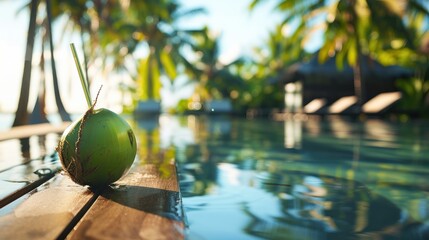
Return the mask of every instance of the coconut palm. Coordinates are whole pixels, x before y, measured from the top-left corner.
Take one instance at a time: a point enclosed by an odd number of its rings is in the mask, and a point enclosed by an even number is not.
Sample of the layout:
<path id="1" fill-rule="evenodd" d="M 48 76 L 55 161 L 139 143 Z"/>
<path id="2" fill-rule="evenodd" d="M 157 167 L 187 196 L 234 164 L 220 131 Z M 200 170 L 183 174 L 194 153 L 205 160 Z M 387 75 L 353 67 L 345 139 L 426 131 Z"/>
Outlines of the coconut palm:
<path id="1" fill-rule="evenodd" d="M 251 69 L 243 71 L 243 75 L 248 75 L 247 80 L 249 83 L 247 105 L 252 108 L 262 108 L 266 109 L 275 108 L 281 108 L 284 104 L 284 88 L 282 78 L 285 74 L 285 69 L 294 64 L 304 59 L 308 54 L 300 47 L 302 39 L 304 36 L 296 32 L 290 36 L 285 31 L 286 26 L 278 25 L 275 30 L 271 32 L 263 47 L 256 48 L 253 66 L 254 64 L 253 71 Z"/>
<path id="2" fill-rule="evenodd" d="M 47 31 L 50 50 L 51 63 L 53 82 L 55 100 L 60 116 L 63 121 L 71 121 L 70 115 L 66 111 L 61 99 L 59 88 L 58 78 L 56 69 L 56 65 L 55 61 L 54 52 L 53 35 L 52 30 L 52 13 L 51 0 L 45 0 L 46 7 L 46 11 L 47 25 L 45 25 L 47 29 L 45 30 Z"/>
<path id="3" fill-rule="evenodd" d="M 193 49 L 196 54 L 196 60 L 187 63 L 188 69 L 188 75 L 197 82 L 196 93 L 200 101 L 204 101 L 212 99 L 227 99 L 231 97 L 231 93 L 238 90 L 244 86 L 243 79 L 236 72 L 234 73 L 233 68 L 243 62 L 242 59 L 237 59 L 229 63 L 221 63 L 220 56 L 219 36 L 213 35 L 207 27 L 203 29 L 202 34 L 200 33 L 194 35 L 194 42 Z"/>
<path id="4" fill-rule="evenodd" d="M 412 115 L 419 116 L 427 116 L 429 108 L 429 30 L 429 20 L 422 15 L 417 14 L 417 15 L 412 14 L 408 19 L 409 28 L 412 35 L 414 50 L 401 45 L 400 41 L 396 43 L 395 47 L 388 51 L 384 51 L 379 54 L 380 61 L 387 64 L 398 63 L 403 66 L 415 69 L 415 74 L 413 78 L 409 79 L 402 79 L 397 82 L 397 86 L 402 92 L 402 99 L 399 105 L 399 110 L 404 111 Z"/>
<path id="5" fill-rule="evenodd" d="M 201 32 L 201 30 L 196 30 L 180 29 L 174 24 L 185 17 L 204 12 L 202 8 L 197 8 L 189 10 L 182 10 L 179 4 L 175 1 L 148 1 L 142 2 L 136 1 L 130 3 L 130 8 L 126 11 L 128 18 L 124 25 L 133 31 L 132 35 L 138 41 L 137 44 L 143 43 L 148 50 L 147 55 L 140 59 L 138 68 L 139 90 L 141 99 L 160 99 L 161 77 L 163 76 L 172 81 L 177 77 L 179 65 L 188 66 L 185 56 L 182 51 L 185 45 L 191 46 L 190 35 Z M 146 21 L 140 21 L 143 17 Z"/>
<path id="6" fill-rule="evenodd" d="M 38 26 L 36 22 L 37 15 L 39 4 L 39 0 L 32 0 L 28 5 L 30 9 L 30 18 L 29 29 L 27 39 L 26 59 L 25 60 L 23 76 L 19 101 L 13 125 L 14 126 L 24 125 L 28 123 L 28 110 L 27 112 L 31 77 L 31 66 L 34 44 L 34 39 L 36 36 L 36 29 Z M 45 0 L 46 12 L 46 18 L 39 27 L 44 29 L 43 33 L 46 34 L 42 38 L 42 45 L 49 43 L 50 49 L 52 72 L 54 88 L 55 101 L 57 105 L 60 116 L 63 121 L 70 121 L 71 119 L 69 115 L 65 109 L 61 99 L 59 89 L 55 63 L 54 50 L 51 30 L 52 26 L 51 5 L 50 0 Z M 45 96 L 43 88 L 36 101 L 36 104 L 34 109 L 35 115 L 40 115 L 36 122 L 47 122 L 46 115 L 44 108 Z M 43 54 L 44 47 L 42 46 L 41 66 L 43 79 L 40 81 L 45 82 L 44 76 L 45 72 L 44 67 L 45 62 Z M 41 84 L 40 87 L 44 88 L 46 84 Z"/>
<path id="7" fill-rule="evenodd" d="M 310 36 L 315 30 L 319 29 L 324 31 L 324 41 L 319 53 L 319 60 L 324 61 L 329 57 L 335 55 L 337 60 L 337 65 L 341 68 L 345 59 L 353 67 L 355 92 L 361 106 L 366 99 L 365 92 L 365 81 L 361 75 L 361 58 L 363 54 L 369 54 L 369 47 L 372 41 L 378 41 L 384 45 L 390 44 L 392 40 L 399 39 L 403 39 L 404 44 L 411 45 L 412 43 L 408 30 L 405 24 L 404 18 L 406 12 L 421 13 L 427 14 L 423 4 L 423 0 L 403 0 L 400 5 L 395 1 L 373 1 L 367 0 L 363 1 L 351 0 L 307 0 L 303 1 L 291 0 L 280 0 L 277 6 L 279 10 L 285 13 L 284 23 L 290 23 L 294 20 L 297 24 L 296 31 L 306 36 Z M 253 0 L 250 7 L 253 8 L 262 1 L 259 0 Z"/>
<path id="8" fill-rule="evenodd" d="M 161 84 L 160 76 L 165 76 L 172 81 L 176 78 L 178 64 L 184 60 L 182 45 L 190 44 L 188 35 L 199 30 L 188 30 L 178 29 L 174 24 L 181 18 L 203 12 L 200 8 L 182 11 L 179 4 L 175 1 L 169 0 L 158 1 L 86 1 L 81 5 L 75 6 L 69 1 L 63 1 L 70 4 L 59 2 L 64 9 L 70 9 L 65 11 L 70 15 L 74 25 L 79 26 L 81 33 L 87 35 L 88 42 L 86 46 L 91 46 L 88 56 L 93 59 L 102 59 L 104 68 L 111 69 L 120 73 L 129 74 L 133 79 L 137 79 L 140 85 L 138 90 L 140 99 L 159 99 L 159 91 Z M 134 53 L 138 48 L 146 48 L 148 53 L 143 58 L 137 59 Z M 92 6 L 86 10 L 86 6 Z"/>
<path id="9" fill-rule="evenodd" d="M 89 79 L 86 68 L 92 63 L 87 61 L 87 57 L 94 62 L 98 59 L 103 59 L 103 69 L 110 64 L 109 68 L 117 71 L 129 73 L 135 78 L 139 75 L 145 81 L 143 94 L 147 94 L 147 98 L 155 98 L 159 97 L 160 78 L 163 74 L 173 81 L 177 74 L 177 64 L 185 59 L 181 50 L 182 46 L 190 43 L 188 34 L 197 31 L 191 30 L 180 30 L 174 25 L 176 21 L 184 16 L 199 13 L 203 9 L 194 9 L 187 11 L 181 11 L 180 6 L 176 1 L 167 0 L 161 1 L 112 1 L 85 0 L 81 1 L 69 0 L 60 1 L 56 0 L 45 0 L 47 11 L 46 19 L 48 23 L 45 28 L 48 35 L 47 40 L 50 44 L 55 97 L 62 120 L 70 120 L 66 112 L 60 98 L 53 51 L 51 23 L 62 16 L 66 16 L 69 20 L 66 26 L 73 26 L 72 33 L 77 28 L 81 37 L 84 55 L 87 79 Z M 31 69 L 31 59 L 26 59 L 25 68 L 19 106 L 17 112 L 17 116 L 14 125 L 20 125 L 27 123 L 27 116 L 26 109 L 28 105 L 28 98 Z M 31 55 L 34 42 L 34 37 L 36 30 L 36 20 L 38 0 L 32 0 L 31 5 L 31 14 L 26 57 Z M 139 63 L 130 66 L 125 63 L 127 59 L 135 60 L 133 54 L 138 47 L 144 45 L 149 49 L 149 54 L 140 61 L 128 61 Z"/>
<path id="10" fill-rule="evenodd" d="M 285 68 L 303 59 L 308 55 L 303 48 L 300 47 L 303 40 L 304 36 L 296 32 L 290 36 L 285 31 L 285 26 L 280 25 L 272 32 L 270 32 L 266 43 L 263 47 L 256 48 L 255 55 L 258 68 L 257 74 L 259 77 L 272 78 L 281 77 L 284 73 Z"/>
<path id="11" fill-rule="evenodd" d="M 27 112 L 29 96 L 32 64 L 31 65 L 32 60 L 34 43 L 34 39 L 36 30 L 36 21 L 37 11 L 39 3 L 39 0 L 32 0 L 30 4 L 30 13 L 29 26 L 27 38 L 24 67 L 23 75 L 18 105 L 15 116 L 15 119 L 12 126 L 17 126 L 24 125 L 28 123 L 28 110 Z"/>
<path id="12" fill-rule="evenodd" d="M 40 68 L 40 79 L 38 96 L 37 96 L 35 105 L 34 106 L 32 113 L 31 112 L 29 123 L 33 124 L 40 123 L 45 123 L 49 122 L 47 118 L 46 109 L 46 82 L 45 61 L 44 44 L 46 36 L 46 34 L 43 34 L 42 41 L 42 46 L 39 66 Z M 43 25 L 47 23 L 44 21 Z"/>

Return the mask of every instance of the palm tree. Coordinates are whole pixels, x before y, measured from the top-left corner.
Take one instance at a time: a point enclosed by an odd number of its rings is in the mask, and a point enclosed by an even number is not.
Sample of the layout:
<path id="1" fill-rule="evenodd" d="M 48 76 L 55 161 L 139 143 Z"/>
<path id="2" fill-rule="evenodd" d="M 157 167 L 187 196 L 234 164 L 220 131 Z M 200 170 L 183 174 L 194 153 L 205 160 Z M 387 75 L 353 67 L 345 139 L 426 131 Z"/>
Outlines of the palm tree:
<path id="1" fill-rule="evenodd" d="M 46 25 L 48 36 L 50 50 L 51 64 L 53 81 L 54 91 L 55 100 L 60 116 L 63 121 L 71 121 L 71 117 L 70 116 L 65 109 L 65 108 L 62 102 L 59 89 L 58 78 L 56 68 L 54 53 L 53 39 L 52 26 L 52 13 L 51 0 L 45 0 L 46 7 L 46 11 L 47 25 Z"/>
<path id="2" fill-rule="evenodd" d="M 40 66 L 40 79 L 39 90 L 35 105 L 34 106 L 32 113 L 31 112 L 29 123 L 32 124 L 41 123 L 45 123 L 49 122 L 47 118 L 46 109 L 46 82 L 45 63 L 44 44 L 46 36 L 46 34 L 43 34 L 42 39 L 42 45 L 39 68 Z M 45 20 L 42 24 L 43 25 L 47 24 Z"/>
<path id="3" fill-rule="evenodd" d="M 188 35 L 199 30 L 188 30 L 178 29 L 174 24 L 181 18 L 204 12 L 201 8 L 192 9 L 187 11 L 182 11 L 179 4 L 174 0 L 152 1 L 92 1 L 88 0 L 76 5 L 71 3 L 75 1 L 62 1 L 57 4 L 69 15 L 74 25 L 78 26 L 81 31 L 81 36 L 84 34 L 88 36 L 86 45 L 92 46 L 87 54 L 92 60 L 103 59 L 103 68 L 112 69 L 117 72 L 128 74 L 140 84 L 138 91 L 139 99 L 160 99 L 159 90 L 161 86 L 161 76 L 166 76 L 171 82 L 176 78 L 178 65 L 185 59 L 182 50 L 183 45 L 190 44 Z M 140 59 L 136 59 L 134 53 L 139 48 L 148 48 L 148 54 Z"/>
<path id="4" fill-rule="evenodd" d="M 14 126 L 24 125 L 28 123 L 28 110 L 27 112 L 31 77 L 31 62 L 33 57 L 34 39 L 36 35 L 36 31 L 37 25 L 36 21 L 38 8 L 39 4 L 39 0 L 33 0 L 29 3 L 30 11 L 30 18 L 29 29 L 27 37 L 27 45 L 23 76 L 19 101 L 13 125 Z M 45 0 L 46 8 L 46 17 L 41 26 L 45 29 L 44 33 L 48 36 L 42 36 L 41 70 L 43 78 L 41 81 L 45 81 L 44 77 L 45 73 L 44 67 L 45 59 L 43 55 L 45 41 L 49 41 L 51 57 L 52 74 L 53 78 L 55 99 L 59 113 L 63 121 L 70 121 L 71 119 L 64 107 L 60 96 L 57 76 L 55 62 L 53 44 L 51 26 L 52 19 L 51 14 L 51 7 L 50 0 Z M 40 116 L 34 121 L 39 122 L 47 122 L 46 115 L 44 110 L 45 104 L 45 96 L 44 91 L 45 84 L 41 84 L 40 87 L 42 88 L 41 93 L 38 97 L 34 108 L 35 116 Z"/>
<path id="5" fill-rule="evenodd" d="M 178 20 L 204 12 L 203 8 L 198 8 L 187 10 L 182 10 L 180 4 L 173 0 L 153 1 L 115 1 L 111 0 L 105 1 L 90 0 L 80 1 L 69 0 L 61 1 L 55 0 L 52 4 L 52 21 L 64 15 L 69 19 L 68 24 L 77 28 L 81 37 L 84 55 L 84 59 L 91 59 L 85 63 L 85 67 L 89 67 L 93 63 L 101 59 L 104 74 L 110 69 L 120 74 L 127 74 L 141 85 L 137 91 L 140 99 L 160 99 L 161 76 L 173 81 L 178 74 L 178 68 L 181 64 L 185 69 L 188 65 L 182 50 L 184 46 L 191 44 L 191 35 L 202 31 L 196 30 L 179 29 L 175 24 Z M 140 59 L 136 59 L 134 53 L 139 48 L 148 48 L 148 54 Z"/>
<path id="6" fill-rule="evenodd" d="M 178 75 L 178 67 L 181 65 L 185 67 L 190 67 L 182 50 L 185 45 L 189 46 L 193 45 L 190 40 L 192 34 L 201 32 L 201 30 L 196 30 L 180 29 L 175 26 L 176 22 L 185 17 L 190 16 L 204 12 L 202 8 L 197 8 L 184 11 L 176 1 L 151 1 L 141 2 L 135 1 L 130 3 L 129 9 L 127 9 L 127 19 L 126 26 L 132 29 L 134 38 L 138 40 L 137 44 L 143 43 L 148 48 L 148 54 L 139 61 L 138 72 L 138 77 L 140 84 L 139 90 L 141 99 L 160 99 L 161 77 L 166 77 L 172 82 Z M 144 17 L 146 21 L 140 21 Z"/>
<path id="7" fill-rule="evenodd" d="M 379 54 L 379 60 L 387 64 L 398 63 L 400 65 L 415 69 L 415 74 L 413 78 L 409 79 L 402 79 L 397 81 L 397 86 L 402 92 L 402 99 L 399 105 L 399 109 L 411 115 L 418 116 L 427 116 L 429 108 L 429 33 L 428 29 L 429 25 L 429 19 L 422 14 L 416 14 L 415 11 L 407 14 L 408 27 L 412 35 L 414 49 L 407 47 L 397 41 L 395 47 L 388 51 L 384 51 Z"/>
<path id="8" fill-rule="evenodd" d="M 379 41 L 390 45 L 391 41 L 395 39 L 404 39 L 404 44 L 412 44 L 404 19 L 404 12 L 427 12 L 423 6 L 423 0 L 411 0 L 403 1 L 404 4 L 398 4 L 394 1 L 375 1 L 367 0 L 363 1 L 351 0 L 307 0 L 303 1 L 279 0 L 277 7 L 287 15 L 283 23 L 288 23 L 295 21 L 298 23 L 296 31 L 308 36 L 317 29 L 324 29 L 324 42 L 319 53 L 319 60 L 323 61 L 332 56 L 336 55 L 337 66 L 341 68 L 345 59 L 352 66 L 354 73 L 354 79 L 355 93 L 358 98 L 360 107 L 366 100 L 365 91 L 365 81 L 361 75 L 361 58 L 363 54 L 369 54 L 369 46 L 372 41 Z M 249 7 L 253 8 L 262 1 L 254 0 Z"/>
<path id="9" fill-rule="evenodd" d="M 231 92 L 236 91 L 243 87 L 244 83 L 241 77 L 233 72 L 234 67 L 242 63 L 243 59 L 236 59 L 236 60 L 226 64 L 220 61 L 220 55 L 219 36 L 216 36 L 210 33 L 208 27 L 204 28 L 202 33 L 200 32 L 194 35 L 194 42 L 193 49 L 196 54 L 197 58 L 195 61 L 186 63 L 188 67 L 188 75 L 197 81 L 196 93 L 200 101 L 204 101 L 212 99 L 229 99 L 231 95 Z"/>
<path id="10" fill-rule="evenodd" d="M 296 32 L 291 35 L 285 32 L 285 26 L 279 25 L 274 31 L 270 33 L 268 38 L 263 47 L 256 48 L 253 65 L 255 66 L 253 72 L 251 69 L 243 71 L 244 75 L 249 75 L 246 80 L 249 82 L 249 96 L 252 98 L 246 97 L 249 99 L 246 104 L 249 107 L 266 109 L 283 107 L 284 103 L 284 84 L 282 80 L 285 74 L 285 69 L 302 60 L 308 55 L 301 46 L 304 36 Z"/>
<path id="11" fill-rule="evenodd" d="M 28 31 L 25 58 L 23 75 L 21 88 L 19 100 L 18 105 L 15 116 L 15 119 L 12 126 L 17 126 L 24 125 L 28 123 L 28 104 L 30 88 L 32 61 L 34 42 L 35 33 L 36 27 L 36 19 L 39 0 L 32 0 L 30 4 L 30 14 L 29 27 Z"/>

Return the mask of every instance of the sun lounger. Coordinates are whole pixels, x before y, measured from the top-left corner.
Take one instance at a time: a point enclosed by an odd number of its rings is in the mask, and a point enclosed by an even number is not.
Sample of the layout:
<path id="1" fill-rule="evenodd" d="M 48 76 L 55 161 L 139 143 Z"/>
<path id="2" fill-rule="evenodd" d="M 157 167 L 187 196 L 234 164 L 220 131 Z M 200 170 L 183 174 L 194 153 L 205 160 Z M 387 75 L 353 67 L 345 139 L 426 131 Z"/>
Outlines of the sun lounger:
<path id="1" fill-rule="evenodd" d="M 311 114 L 315 114 L 322 110 L 322 108 L 326 106 L 327 102 L 326 99 L 320 98 L 316 98 L 318 99 L 314 99 L 308 103 L 308 104 L 304 106 L 304 113 Z"/>
<path id="2" fill-rule="evenodd" d="M 329 106 L 328 111 L 329 114 L 340 114 L 344 113 L 357 103 L 357 97 L 355 96 L 346 96 L 339 99 Z"/>
<path id="3" fill-rule="evenodd" d="M 371 99 L 362 106 L 362 112 L 368 114 L 375 114 L 384 112 L 386 110 L 399 100 L 402 96 L 400 92 L 389 92 L 387 93 L 382 93 L 378 95 Z"/>

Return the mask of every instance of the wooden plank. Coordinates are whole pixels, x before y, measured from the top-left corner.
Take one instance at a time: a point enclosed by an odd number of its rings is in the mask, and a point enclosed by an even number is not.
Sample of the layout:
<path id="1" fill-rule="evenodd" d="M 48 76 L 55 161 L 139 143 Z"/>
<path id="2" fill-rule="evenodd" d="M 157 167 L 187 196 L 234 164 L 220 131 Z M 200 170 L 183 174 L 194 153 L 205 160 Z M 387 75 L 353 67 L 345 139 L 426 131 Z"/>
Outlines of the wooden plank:
<path id="1" fill-rule="evenodd" d="M 176 170 L 174 163 L 168 163 L 166 164 L 148 164 L 138 167 L 113 187 L 105 190 L 95 202 L 91 208 L 66 239 L 184 239 L 184 227 L 181 203 Z"/>
<path id="2" fill-rule="evenodd" d="M 30 193 L 24 196 L 25 200 L 5 215 L 0 216 L 0 239 L 56 239 L 68 224 L 74 220 L 79 214 L 83 215 L 81 210 L 95 201 L 97 196 L 86 187 L 79 186 L 71 181 L 69 177 L 58 174 L 57 176 Z"/>
<path id="3" fill-rule="evenodd" d="M 53 156 L 45 158 L 31 160 L 18 165 L 16 165 L 6 169 L 0 170 L 0 208 L 1 208 L 30 191 L 38 187 L 45 182 L 52 178 L 55 174 L 61 170 L 61 165 L 57 156 Z"/>
<path id="4" fill-rule="evenodd" d="M 35 124 L 22 126 L 14 127 L 8 130 L 0 132 L 0 141 L 12 139 L 17 139 L 24 138 L 37 135 L 45 135 L 49 133 L 61 133 L 72 123 L 68 122 L 63 122 L 62 124 L 56 125 L 48 123 L 39 124 Z"/>
<path id="5" fill-rule="evenodd" d="M 30 176 L 31 180 L 19 180 L 15 182 L 10 182 L 9 180 L 10 185 L 16 185 L 6 188 L 2 189 L 0 192 L 0 208 L 1 208 L 7 205 L 41 185 L 52 178 L 61 169 L 58 167 L 51 167 L 49 168 L 43 168 L 35 171 L 34 174 L 38 178 L 31 179 L 34 176 Z M 0 183 L 4 183 L 3 181 L 7 182 L 8 180 L 1 179 Z M 22 176 L 25 178 L 27 176 Z M 4 186 L 4 184 L 1 185 Z"/>

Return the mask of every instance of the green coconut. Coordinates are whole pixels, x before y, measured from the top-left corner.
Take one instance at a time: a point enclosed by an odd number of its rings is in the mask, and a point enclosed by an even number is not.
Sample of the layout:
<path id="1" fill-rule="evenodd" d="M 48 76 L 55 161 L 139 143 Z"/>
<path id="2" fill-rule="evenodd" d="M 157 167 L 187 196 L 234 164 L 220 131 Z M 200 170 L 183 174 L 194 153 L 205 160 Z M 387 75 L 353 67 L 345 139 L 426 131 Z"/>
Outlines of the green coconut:
<path id="1" fill-rule="evenodd" d="M 75 182 L 82 185 L 88 185 L 94 187 L 100 187 L 108 185 L 118 180 L 128 172 L 135 158 L 137 147 L 135 136 L 129 124 L 119 115 L 107 109 L 102 108 L 95 110 L 94 107 L 98 98 L 98 93 L 94 103 L 92 104 L 87 81 L 83 75 L 73 42 L 70 45 L 79 75 L 83 91 L 88 105 L 88 109 L 82 117 L 75 121 L 65 130 L 60 139 L 57 149 L 62 166 L 64 170 L 70 177 Z"/>
<path id="2" fill-rule="evenodd" d="M 58 148 L 59 157 L 63 168 L 73 181 L 81 185 L 88 185 L 96 187 L 110 184 L 118 180 L 127 173 L 133 163 L 136 153 L 136 138 L 129 124 L 119 115 L 107 109 L 102 108 L 95 110 L 91 108 L 79 119 L 73 122 L 64 132 L 61 137 Z"/>

